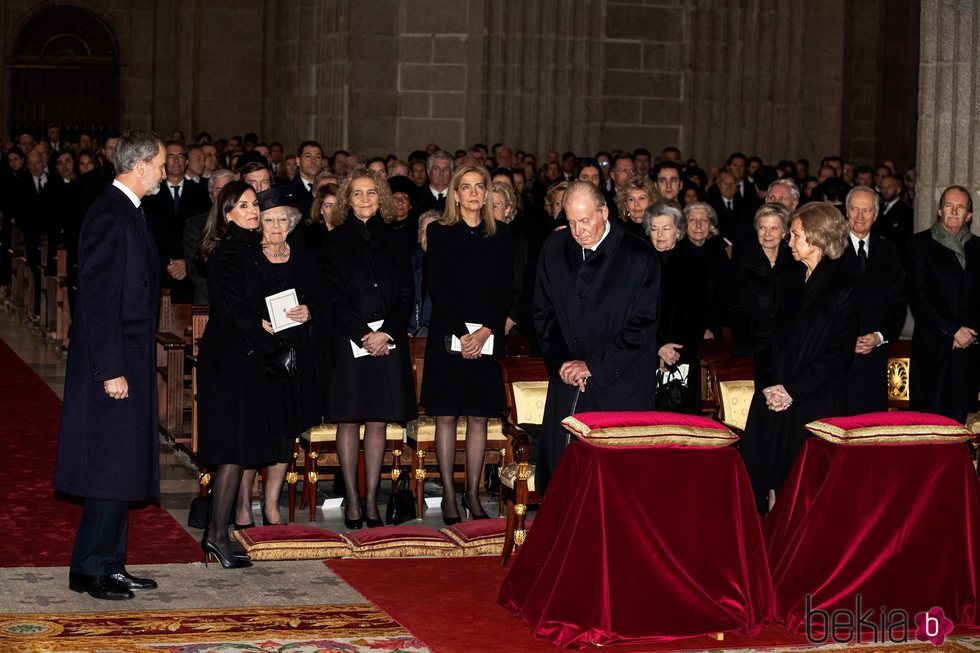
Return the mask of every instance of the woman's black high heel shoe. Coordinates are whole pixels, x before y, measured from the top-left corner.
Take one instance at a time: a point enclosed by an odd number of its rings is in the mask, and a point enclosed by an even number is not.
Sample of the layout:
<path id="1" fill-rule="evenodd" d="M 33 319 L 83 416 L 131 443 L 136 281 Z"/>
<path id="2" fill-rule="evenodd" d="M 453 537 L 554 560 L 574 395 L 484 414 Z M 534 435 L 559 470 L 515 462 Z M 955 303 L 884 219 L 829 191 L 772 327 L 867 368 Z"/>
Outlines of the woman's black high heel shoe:
<path id="1" fill-rule="evenodd" d="M 289 524 L 281 521 L 279 522 L 272 522 L 267 518 L 266 513 L 263 506 L 262 513 L 262 518 L 263 526 L 284 526 Z"/>
<path id="2" fill-rule="evenodd" d="M 443 514 L 443 521 L 445 526 L 451 526 L 460 523 L 462 520 L 461 516 L 458 515 L 454 516 L 449 516 L 445 514 L 445 499 L 443 499 L 441 506 Z"/>
<path id="3" fill-rule="evenodd" d="M 211 556 L 214 556 L 220 563 L 222 567 L 226 569 L 243 568 L 251 567 L 253 565 L 246 556 L 240 556 L 235 554 L 229 559 L 215 543 L 208 538 L 206 533 L 204 538 L 201 542 L 201 546 L 205 556 L 205 564 L 207 565 Z"/>
<path id="4" fill-rule="evenodd" d="M 353 530 L 360 529 L 364 520 L 364 514 L 363 509 L 360 517 L 353 519 L 347 517 L 346 506 L 344 509 L 344 521 L 345 527 L 349 530 Z"/>
<path id="5" fill-rule="evenodd" d="M 366 503 L 362 502 L 361 506 L 362 512 L 362 517 L 365 523 L 368 528 L 373 528 L 380 527 L 384 525 L 384 521 L 380 517 L 376 519 L 372 519 L 367 516 Z"/>
<path id="6" fill-rule="evenodd" d="M 463 510 L 468 519 L 476 520 L 483 519 L 489 519 L 489 517 L 482 509 L 478 502 L 476 505 L 481 508 L 479 513 L 472 510 L 465 494 L 462 498 L 462 504 Z"/>

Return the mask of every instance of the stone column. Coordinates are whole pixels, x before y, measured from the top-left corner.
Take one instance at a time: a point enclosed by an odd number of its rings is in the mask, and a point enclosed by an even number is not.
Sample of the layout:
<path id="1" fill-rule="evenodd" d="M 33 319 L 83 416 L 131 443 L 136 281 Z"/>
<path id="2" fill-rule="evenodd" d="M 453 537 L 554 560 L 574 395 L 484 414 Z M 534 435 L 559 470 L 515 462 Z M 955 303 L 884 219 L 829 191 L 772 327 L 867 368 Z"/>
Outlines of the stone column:
<path id="1" fill-rule="evenodd" d="M 935 222 L 939 195 L 948 185 L 959 184 L 970 189 L 975 203 L 980 201 L 980 68 L 977 64 L 980 45 L 980 6 L 971 0 L 921 0 L 921 10 L 917 179 L 915 207 L 916 232 L 928 228 Z M 974 219 L 972 225 L 974 234 L 980 233 Z"/>

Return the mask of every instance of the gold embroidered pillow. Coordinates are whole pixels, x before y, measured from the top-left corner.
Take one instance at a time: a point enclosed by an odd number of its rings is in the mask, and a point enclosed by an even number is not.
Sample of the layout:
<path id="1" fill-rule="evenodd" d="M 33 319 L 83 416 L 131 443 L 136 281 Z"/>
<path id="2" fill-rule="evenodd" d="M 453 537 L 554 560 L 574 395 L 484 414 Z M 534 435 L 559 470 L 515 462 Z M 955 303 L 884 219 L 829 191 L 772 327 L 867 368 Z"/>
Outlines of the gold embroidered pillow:
<path id="1" fill-rule="evenodd" d="M 838 417 L 819 420 L 807 424 L 806 428 L 819 437 L 833 443 L 851 445 L 890 444 L 947 443 L 965 442 L 977 437 L 961 424 L 947 417 L 925 413 L 903 411 L 871 413 L 849 417 Z"/>
<path id="2" fill-rule="evenodd" d="M 565 418 L 562 423 L 565 428 L 582 441 L 598 446 L 621 447 L 675 446 L 680 447 L 719 447 L 728 446 L 738 441 L 738 437 L 723 425 L 711 419 L 699 416 L 657 411 L 626 411 L 622 412 L 584 412 Z"/>
<path id="3" fill-rule="evenodd" d="M 402 557 L 423 557 L 427 556 L 448 557 L 457 557 L 462 555 L 462 551 L 442 533 L 434 529 L 423 526 L 407 525 L 398 525 L 351 531 L 342 535 L 353 547 L 353 557 L 360 558 Z"/>
<path id="4" fill-rule="evenodd" d="M 251 559 L 258 561 L 323 559 L 350 556 L 352 551 L 350 544 L 339 535 L 329 530 L 311 527 L 291 525 L 272 526 L 252 528 L 234 531 L 232 535 L 242 546 Z"/>
<path id="5" fill-rule="evenodd" d="M 440 529 L 442 533 L 462 550 L 462 555 L 466 557 L 489 555 L 500 555 L 506 534 L 506 518 L 493 518 L 484 520 L 468 520 L 452 526 Z M 533 520 L 527 519 L 525 523 L 525 529 L 530 529 Z"/>

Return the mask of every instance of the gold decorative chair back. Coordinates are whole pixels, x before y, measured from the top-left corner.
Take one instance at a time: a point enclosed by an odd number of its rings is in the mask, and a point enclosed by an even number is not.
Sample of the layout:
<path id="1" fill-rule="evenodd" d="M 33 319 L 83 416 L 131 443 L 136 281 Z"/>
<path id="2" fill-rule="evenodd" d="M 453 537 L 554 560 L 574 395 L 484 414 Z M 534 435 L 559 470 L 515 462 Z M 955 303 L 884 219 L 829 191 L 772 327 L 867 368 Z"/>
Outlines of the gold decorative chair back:
<path id="1" fill-rule="evenodd" d="M 518 424 L 542 424 L 548 388 L 548 381 L 516 381 L 511 384 L 512 388 L 515 414 L 512 419 Z"/>
<path id="2" fill-rule="evenodd" d="M 724 423 L 744 431 L 754 392 L 754 380 L 732 380 L 730 381 L 721 381 L 717 383 L 718 391 L 719 419 Z"/>

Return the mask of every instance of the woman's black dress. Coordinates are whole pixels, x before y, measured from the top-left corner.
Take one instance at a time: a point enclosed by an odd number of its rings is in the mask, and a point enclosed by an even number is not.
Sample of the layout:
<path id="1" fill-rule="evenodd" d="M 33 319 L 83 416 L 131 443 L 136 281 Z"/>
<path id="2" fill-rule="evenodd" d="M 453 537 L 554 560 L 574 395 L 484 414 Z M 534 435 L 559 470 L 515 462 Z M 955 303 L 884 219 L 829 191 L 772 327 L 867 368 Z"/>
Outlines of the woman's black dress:
<path id="1" fill-rule="evenodd" d="M 265 287 L 262 269 L 265 258 L 261 251 L 259 232 L 245 230 L 233 223 L 229 223 L 229 232 L 208 259 L 209 319 L 201 339 L 197 371 L 198 377 L 199 432 L 198 459 L 204 465 L 233 464 L 255 466 L 270 464 L 276 459 L 276 439 L 269 435 L 267 413 L 268 403 L 265 393 L 265 354 L 275 348 L 275 339 L 262 328 L 261 321 L 266 318 Z"/>
<path id="2" fill-rule="evenodd" d="M 705 299 L 708 288 L 707 271 L 705 265 L 698 259 L 686 253 L 680 247 L 657 253 L 661 263 L 661 311 L 658 327 L 657 342 L 660 347 L 668 343 L 681 344 L 679 365 L 688 363 L 688 403 L 680 408 L 672 408 L 674 412 L 696 413 L 700 407 L 700 365 L 699 348 L 705 328 Z"/>
<path id="3" fill-rule="evenodd" d="M 806 282 L 803 264 L 790 267 L 776 277 L 771 327 L 757 333 L 759 346 L 755 360 L 755 392 L 749 412 L 741 449 L 760 512 L 765 512 L 770 488 L 778 494 L 808 434 L 805 424 L 818 419 L 846 415 L 847 372 L 858 333 L 859 309 L 855 278 L 841 259 L 834 260 L 824 257 Z M 766 387 L 782 384 L 794 402 L 787 410 L 778 412 L 769 411 L 763 391 Z"/>
<path id="4" fill-rule="evenodd" d="M 433 222 L 428 228 L 428 248 L 425 259 L 426 271 L 432 303 L 432 313 L 425 355 L 425 372 L 422 383 L 421 402 L 428 415 L 464 415 L 499 417 L 506 408 L 501 372 L 493 358 L 505 355 L 504 328 L 513 297 L 513 274 L 511 234 L 508 225 L 497 224 L 495 236 L 485 237 L 482 226 L 472 228 L 461 221 L 451 226 Z M 494 334 L 494 356 L 482 356 L 474 360 L 464 360 L 460 354 L 447 352 L 446 337 L 467 335 L 466 322 L 480 324 L 489 328 Z"/>
<path id="5" fill-rule="evenodd" d="M 796 264 L 788 247 L 783 243 L 778 247 L 775 265 L 771 264 L 758 240 L 748 242 L 744 252 L 737 252 L 733 263 L 734 273 L 727 299 L 731 326 L 733 333 L 732 356 L 737 357 L 752 357 L 757 347 L 757 334 L 760 330 L 768 328 L 768 321 L 771 316 L 773 290 L 776 277 L 782 271 Z"/>
<path id="6" fill-rule="evenodd" d="M 684 239 L 677 245 L 684 253 L 701 260 L 705 267 L 707 276 L 707 291 L 705 297 L 705 328 L 711 331 L 715 338 L 722 338 L 723 327 L 730 325 L 726 297 L 731 279 L 731 264 L 726 251 L 726 242 L 719 236 L 711 236 L 699 246 L 694 244 L 688 237 Z"/>
<path id="7" fill-rule="evenodd" d="M 373 421 L 388 422 L 403 422 L 417 417 L 416 402 L 407 334 L 408 324 L 413 309 L 415 288 L 410 255 L 378 214 L 363 223 L 350 212 L 343 223 L 328 234 L 324 248 L 328 298 L 333 312 L 333 336 L 334 368 L 329 389 L 330 421 L 341 423 Z M 379 320 L 384 321 L 379 329 L 393 338 L 395 347 L 387 356 L 354 358 L 351 340 L 359 347 L 361 338 L 370 331 L 368 324 Z"/>
<path id="8" fill-rule="evenodd" d="M 321 381 L 326 378 L 319 368 L 322 363 L 318 346 L 319 339 L 329 336 L 330 320 L 323 301 L 320 280 L 316 264 L 303 248 L 291 248 L 290 258 L 286 262 L 272 263 L 265 256 L 262 268 L 265 284 L 265 297 L 290 289 L 296 289 L 299 304 L 308 306 L 311 317 L 310 321 L 277 333 L 274 337 L 280 346 L 293 345 L 297 354 L 297 370 L 293 378 L 266 378 L 266 391 L 268 414 L 268 430 L 278 446 L 275 462 L 288 462 L 292 459 L 295 437 L 320 422 L 325 413 L 326 394 L 318 395 L 318 391 L 326 392 Z M 271 319 L 266 311 L 265 319 Z"/>

